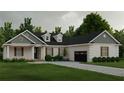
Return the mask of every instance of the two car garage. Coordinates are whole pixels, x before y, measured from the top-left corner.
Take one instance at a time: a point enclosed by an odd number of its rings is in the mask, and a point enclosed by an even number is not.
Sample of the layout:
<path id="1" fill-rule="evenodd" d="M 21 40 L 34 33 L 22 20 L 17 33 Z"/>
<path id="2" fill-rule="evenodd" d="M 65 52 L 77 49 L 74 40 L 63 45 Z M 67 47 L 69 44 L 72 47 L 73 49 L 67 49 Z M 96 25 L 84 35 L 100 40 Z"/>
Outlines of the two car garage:
<path id="1" fill-rule="evenodd" d="M 78 61 L 87 62 L 87 51 L 75 51 L 74 53 L 74 57 L 75 59 L 73 60 Z"/>

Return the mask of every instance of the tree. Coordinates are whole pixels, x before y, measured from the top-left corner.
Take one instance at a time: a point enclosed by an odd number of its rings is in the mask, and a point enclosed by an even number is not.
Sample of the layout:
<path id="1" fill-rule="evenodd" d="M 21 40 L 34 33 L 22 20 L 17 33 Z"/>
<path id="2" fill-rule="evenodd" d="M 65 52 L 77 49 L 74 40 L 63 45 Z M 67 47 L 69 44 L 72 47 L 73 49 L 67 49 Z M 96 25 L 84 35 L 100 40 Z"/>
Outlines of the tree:
<path id="1" fill-rule="evenodd" d="M 61 27 L 57 26 L 56 28 L 55 26 L 55 30 L 51 33 L 53 33 L 57 34 L 61 32 Z"/>
<path id="2" fill-rule="evenodd" d="M 75 33 L 74 28 L 74 26 L 69 26 L 69 29 L 66 31 L 64 35 L 67 37 L 73 37 Z"/>
<path id="3" fill-rule="evenodd" d="M 34 32 L 42 32 L 42 27 L 35 27 L 34 30 Z"/>
<path id="4" fill-rule="evenodd" d="M 32 32 L 33 32 L 34 27 L 35 28 L 32 24 L 31 21 L 32 23 L 32 18 L 24 18 L 24 23 L 21 23 L 18 30 L 17 28 L 16 30 L 17 34 L 22 32 L 26 30 L 28 30 Z"/>
<path id="5" fill-rule="evenodd" d="M 0 28 L 0 49 L 2 45 L 5 41 L 5 38 L 2 31 L 1 30 Z"/>
<path id="6" fill-rule="evenodd" d="M 4 27 L 0 27 L 1 37 L 5 38 L 2 40 L 4 42 L 10 39 L 14 36 L 14 30 L 12 28 L 12 23 L 10 22 L 5 22 L 4 25 Z"/>
<path id="7" fill-rule="evenodd" d="M 0 58 L 2 58 L 2 54 L 3 48 L 1 47 L 3 43 L 4 43 L 10 39 L 14 36 L 14 30 L 12 28 L 12 23 L 10 22 L 5 22 L 3 27 L 0 27 Z"/>
<path id="8" fill-rule="evenodd" d="M 119 46 L 119 55 L 120 57 L 124 57 L 124 29 L 123 29 L 119 31 L 117 30 L 116 29 L 114 34 L 113 34 L 116 39 L 123 45 Z"/>
<path id="9" fill-rule="evenodd" d="M 104 19 L 96 12 L 97 13 L 91 13 L 86 16 L 87 17 L 83 19 L 83 23 L 81 24 L 79 28 L 76 29 L 76 31 L 75 35 L 80 35 L 92 32 L 98 31 L 102 31 L 106 30 L 110 32 L 111 34 L 112 30 L 111 32 L 112 29 L 106 20 Z"/>

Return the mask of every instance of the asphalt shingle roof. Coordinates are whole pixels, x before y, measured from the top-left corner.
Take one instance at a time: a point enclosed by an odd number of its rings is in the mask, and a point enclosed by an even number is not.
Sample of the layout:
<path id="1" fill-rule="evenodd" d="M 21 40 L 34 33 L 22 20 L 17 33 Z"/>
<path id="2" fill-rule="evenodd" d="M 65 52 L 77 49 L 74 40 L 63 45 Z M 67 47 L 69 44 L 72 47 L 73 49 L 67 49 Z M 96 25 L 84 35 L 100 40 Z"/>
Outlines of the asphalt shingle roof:
<path id="1" fill-rule="evenodd" d="M 49 45 L 67 45 L 80 44 L 89 43 L 90 41 L 101 33 L 101 31 L 97 32 L 94 32 L 87 34 L 83 36 L 77 36 L 70 38 L 64 37 L 63 35 L 63 42 L 58 42 L 53 38 L 53 34 L 51 34 L 51 42 L 45 42 Z M 44 33 L 37 32 L 33 33 L 39 38 L 44 41 L 42 37 L 41 37 Z"/>

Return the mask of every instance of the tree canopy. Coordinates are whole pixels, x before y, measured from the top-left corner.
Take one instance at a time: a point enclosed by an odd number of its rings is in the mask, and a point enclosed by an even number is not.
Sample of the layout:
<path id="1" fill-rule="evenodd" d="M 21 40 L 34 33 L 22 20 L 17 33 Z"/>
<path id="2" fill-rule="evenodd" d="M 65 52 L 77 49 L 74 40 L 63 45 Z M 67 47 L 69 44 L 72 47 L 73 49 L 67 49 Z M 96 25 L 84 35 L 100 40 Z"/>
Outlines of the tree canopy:
<path id="1" fill-rule="evenodd" d="M 35 27 L 34 30 L 34 32 L 42 32 L 42 27 Z"/>
<path id="2" fill-rule="evenodd" d="M 124 57 L 124 29 L 123 29 L 119 31 L 117 30 L 116 29 L 114 34 L 113 34 L 116 39 L 122 44 L 119 49 L 119 55 L 120 57 Z"/>
<path id="3" fill-rule="evenodd" d="M 51 32 L 57 34 L 61 32 L 61 27 L 60 26 L 56 26 L 53 32 Z"/>
<path id="4" fill-rule="evenodd" d="M 12 28 L 12 23 L 10 22 L 5 22 L 3 27 L 0 27 L 0 31 L 1 35 L 4 35 L 2 37 L 4 38 L 3 41 L 4 42 L 10 39 L 14 36 L 14 30 Z"/>
<path id="5" fill-rule="evenodd" d="M 83 23 L 79 26 L 80 27 L 76 29 L 75 35 L 81 35 L 92 32 L 98 31 L 102 31 L 106 30 L 110 32 L 113 32 L 111 31 L 112 29 L 106 20 L 104 19 L 96 12 L 97 13 L 91 13 L 86 16 L 87 17 L 83 19 Z"/>
<path id="6" fill-rule="evenodd" d="M 67 37 L 73 37 L 75 35 L 74 26 L 69 26 L 68 30 L 63 34 Z"/>
<path id="7" fill-rule="evenodd" d="M 25 18 L 24 19 L 24 23 L 21 23 L 18 30 L 17 28 L 16 30 L 16 34 L 18 34 L 26 30 L 28 30 L 32 32 L 34 31 L 32 30 L 36 27 L 32 25 L 32 18 L 27 18 L 29 17 Z"/>

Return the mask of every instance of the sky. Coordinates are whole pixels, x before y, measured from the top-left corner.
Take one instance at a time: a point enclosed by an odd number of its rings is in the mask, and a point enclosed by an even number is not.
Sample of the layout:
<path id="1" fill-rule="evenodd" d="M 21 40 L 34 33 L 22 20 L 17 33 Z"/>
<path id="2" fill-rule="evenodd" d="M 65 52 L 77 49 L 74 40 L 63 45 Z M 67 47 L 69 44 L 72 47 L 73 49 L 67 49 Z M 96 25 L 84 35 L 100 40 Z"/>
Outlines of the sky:
<path id="1" fill-rule="evenodd" d="M 44 32 L 44 30 L 46 30 L 50 32 L 54 30 L 55 26 L 61 26 L 62 28 L 62 32 L 64 32 L 69 28 L 67 27 L 71 25 L 75 26 L 75 29 L 80 26 L 80 25 L 83 21 L 83 17 L 84 19 L 88 13 L 89 14 L 93 11 L 0 11 L 0 26 L 3 26 L 4 22 L 12 22 L 13 28 L 15 29 L 19 27 L 20 23 L 21 23 L 25 22 L 23 21 L 25 17 L 31 17 L 32 19 L 32 24 L 36 26 L 41 26 Z M 107 20 L 110 25 L 115 29 L 120 30 L 124 28 L 124 11 L 97 11 L 102 17 L 102 18 Z"/>

